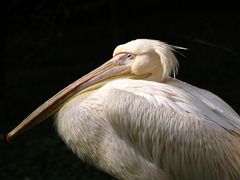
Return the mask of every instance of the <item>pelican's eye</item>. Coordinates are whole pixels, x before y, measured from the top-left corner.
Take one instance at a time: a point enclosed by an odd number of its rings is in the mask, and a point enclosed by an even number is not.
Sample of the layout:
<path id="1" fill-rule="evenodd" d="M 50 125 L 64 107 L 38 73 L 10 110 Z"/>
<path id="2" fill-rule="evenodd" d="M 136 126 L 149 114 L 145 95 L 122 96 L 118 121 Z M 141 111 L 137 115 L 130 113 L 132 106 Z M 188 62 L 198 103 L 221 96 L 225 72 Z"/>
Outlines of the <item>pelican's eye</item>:
<path id="1" fill-rule="evenodd" d="M 128 59 L 132 59 L 135 58 L 135 55 L 131 54 L 132 53 L 128 53 L 127 56 Z"/>

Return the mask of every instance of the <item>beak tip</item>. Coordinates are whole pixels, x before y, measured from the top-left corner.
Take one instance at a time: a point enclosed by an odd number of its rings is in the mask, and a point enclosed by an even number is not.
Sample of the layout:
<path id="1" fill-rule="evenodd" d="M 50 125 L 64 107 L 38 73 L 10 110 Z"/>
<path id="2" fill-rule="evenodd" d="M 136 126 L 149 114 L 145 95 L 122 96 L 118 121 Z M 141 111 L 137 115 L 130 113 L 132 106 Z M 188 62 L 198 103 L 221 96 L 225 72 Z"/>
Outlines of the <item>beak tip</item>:
<path id="1" fill-rule="evenodd" d="M 0 136 L 0 141 L 6 143 L 10 143 L 10 140 L 7 134 L 6 133 L 2 133 L 1 131 Z"/>

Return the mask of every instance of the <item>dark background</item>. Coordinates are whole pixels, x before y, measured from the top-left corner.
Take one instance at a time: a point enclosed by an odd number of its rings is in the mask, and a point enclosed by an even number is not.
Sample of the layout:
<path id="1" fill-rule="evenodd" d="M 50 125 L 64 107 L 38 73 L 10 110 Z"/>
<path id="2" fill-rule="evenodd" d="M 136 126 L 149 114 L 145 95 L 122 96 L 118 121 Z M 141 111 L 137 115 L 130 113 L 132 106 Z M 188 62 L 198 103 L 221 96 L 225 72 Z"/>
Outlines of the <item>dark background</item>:
<path id="1" fill-rule="evenodd" d="M 188 48 L 188 51 L 180 51 L 184 56 L 176 54 L 181 65 L 177 78 L 192 84 L 209 90 L 220 96 L 227 102 L 239 113 L 240 109 L 240 90 L 239 86 L 240 48 L 239 44 L 240 38 L 240 15 L 232 2 L 210 2 L 196 1 L 192 2 L 170 1 L 113 1 L 109 0 L 95 1 L 63 0 L 39 1 L 13 0 L 1 5 L 3 14 L 1 24 L 1 57 L 0 75 L 1 93 L 0 131 L 7 132 L 13 128 L 35 108 L 64 87 L 112 57 L 112 50 L 119 44 L 138 38 L 145 38 L 158 39 L 176 45 Z M 34 179 L 113 179 L 82 162 L 67 148 L 57 135 L 53 127 L 53 120 L 51 119 L 20 136 L 10 144 L 0 144 L 0 179 L 22 179 L 27 180 Z"/>

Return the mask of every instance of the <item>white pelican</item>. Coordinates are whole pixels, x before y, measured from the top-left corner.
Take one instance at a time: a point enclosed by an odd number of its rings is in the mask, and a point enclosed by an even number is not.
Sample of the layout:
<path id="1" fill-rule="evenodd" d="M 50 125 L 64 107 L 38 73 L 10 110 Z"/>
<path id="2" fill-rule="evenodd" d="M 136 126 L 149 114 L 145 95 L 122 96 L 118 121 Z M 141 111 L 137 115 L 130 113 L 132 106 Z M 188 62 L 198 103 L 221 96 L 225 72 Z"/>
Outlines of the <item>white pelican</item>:
<path id="1" fill-rule="evenodd" d="M 227 180 L 240 179 L 240 117 L 230 106 L 217 96 L 210 92 L 170 77 L 171 74 L 177 73 L 178 62 L 172 51 L 177 48 L 160 41 L 144 39 L 138 39 L 116 47 L 113 54 L 113 58 L 98 68 L 73 83 L 58 93 L 34 111 L 13 130 L 6 135 L 7 142 L 18 134 L 55 114 L 56 119 L 55 123 L 59 134 L 64 141 L 78 157 L 113 176 L 119 179 L 134 179 L 185 180 L 189 179 L 198 180 L 214 179 L 219 180 Z"/>

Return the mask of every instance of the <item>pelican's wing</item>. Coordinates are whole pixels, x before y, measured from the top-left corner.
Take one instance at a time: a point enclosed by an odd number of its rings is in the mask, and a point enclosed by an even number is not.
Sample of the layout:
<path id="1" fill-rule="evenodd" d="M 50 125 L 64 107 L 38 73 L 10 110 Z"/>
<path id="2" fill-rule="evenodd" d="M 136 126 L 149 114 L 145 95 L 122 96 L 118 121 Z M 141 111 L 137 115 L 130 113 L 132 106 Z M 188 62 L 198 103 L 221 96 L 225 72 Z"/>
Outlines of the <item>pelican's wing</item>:
<path id="1" fill-rule="evenodd" d="M 109 86 L 104 104 L 106 109 L 105 115 L 118 136 L 121 138 L 142 157 L 162 168 L 166 168 L 170 171 L 174 169 L 181 176 L 192 170 L 193 178 L 204 177 L 215 177 L 213 169 L 217 169 L 217 171 L 223 171 L 223 174 L 239 176 L 240 162 L 240 143 L 238 135 L 240 134 L 240 120 L 238 115 L 225 102 L 215 95 L 209 92 L 176 80 L 172 80 L 167 83 L 162 84 L 144 81 L 123 80 Z M 194 174 L 194 167 L 199 170 L 204 168 L 202 175 L 198 174 Z"/>
<path id="2" fill-rule="evenodd" d="M 193 115 L 194 117 L 204 119 L 216 124 L 229 131 L 240 135 L 240 118 L 238 114 L 226 103 L 220 98 L 214 94 L 206 90 L 202 89 L 196 87 L 178 80 L 172 79 L 165 83 L 157 83 L 149 81 L 123 80 L 118 81 L 112 84 L 112 89 L 119 89 L 132 94 L 128 96 L 136 95 L 139 96 L 135 99 L 139 99 L 139 97 L 143 97 L 147 102 L 156 107 L 160 106 L 164 106 L 167 108 L 177 112 L 182 115 Z"/>

